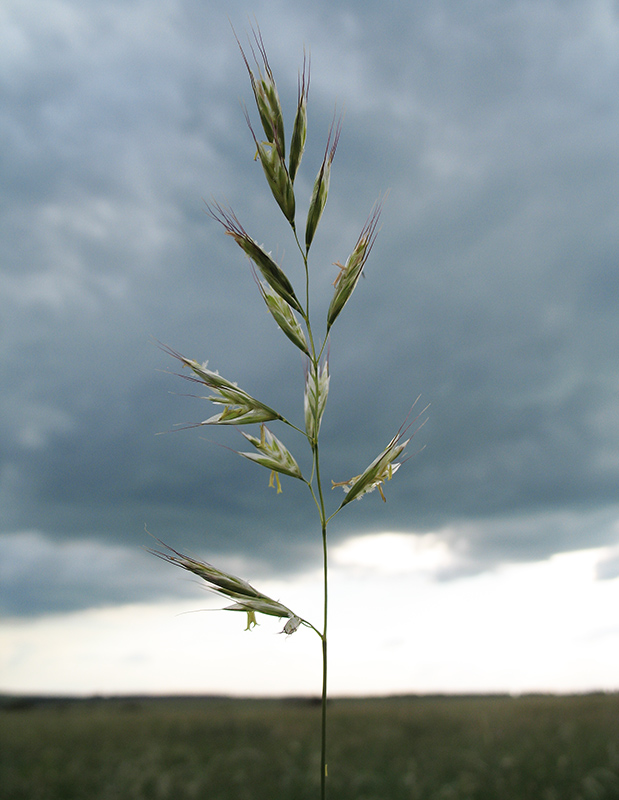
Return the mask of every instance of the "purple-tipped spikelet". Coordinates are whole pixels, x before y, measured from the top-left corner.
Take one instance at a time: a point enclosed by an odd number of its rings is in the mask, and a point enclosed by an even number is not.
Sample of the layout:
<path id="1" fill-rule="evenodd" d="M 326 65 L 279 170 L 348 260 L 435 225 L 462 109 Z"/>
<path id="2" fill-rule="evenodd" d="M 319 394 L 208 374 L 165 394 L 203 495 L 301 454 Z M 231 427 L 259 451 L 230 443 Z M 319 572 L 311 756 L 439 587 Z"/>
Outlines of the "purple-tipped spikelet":
<path id="1" fill-rule="evenodd" d="M 269 64 L 266 51 L 260 31 L 252 29 L 254 40 L 262 61 L 262 69 L 256 54 L 253 45 L 249 43 L 256 68 L 257 75 L 252 69 L 236 34 L 234 34 L 248 72 L 258 111 L 267 140 L 278 148 L 282 161 L 285 157 L 285 141 L 283 115 L 274 76 Z"/>
<path id="2" fill-rule="evenodd" d="M 289 161 L 289 174 L 291 182 L 293 183 L 304 152 L 307 130 L 307 102 L 309 91 L 310 73 L 309 64 L 304 52 L 303 68 L 298 79 L 298 100 L 291 141 Z"/>
<path id="3" fill-rule="evenodd" d="M 257 149 L 257 155 L 261 162 L 266 178 L 274 197 L 293 228 L 295 227 L 295 199 L 292 180 L 285 163 L 286 152 L 283 114 L 273 73 L 270 67 L 260 30 L 252 30 L 255 44 L 262 62 L 261 66 L 253 46 L 250 41 L 250 47 L 256 68 L 255 74 L 237 37 L 237 41 L 248 72 L 256 104 L 267 141 L 263 142 L 259 141 L 252 128 L 247 111 L 245 111 L 246 120 Z M 294 158 L 300 160 L 297 149 Z M 298 105 L 301 107 L 301 98 Z"/>
<path id="4" fill-rule="evenodd" d="M 217 203 L 206 206 L 211 217 L 222 225 L 226 234 L 233 238 L 236 242 L 257 267 L 264 278 L 276 293 L 281 297 L 296 311 L 303 313 L 301 306 L 296 296 L 292 285 L 283 271 L 274 261 L 266 250 L 248 235 L 231 209 L 225 208 Z"/>
<path id="5" fill-rule="evenodd" d="M 341 118 L 337 122 L 333 121 L 330 127 L 322 163 L 315 181 L 307 218 L 305 236 L 306 252 L 309 250 L 326 204 L 329 188 L 331 167 L 338 144 L 341 131 Z"/>

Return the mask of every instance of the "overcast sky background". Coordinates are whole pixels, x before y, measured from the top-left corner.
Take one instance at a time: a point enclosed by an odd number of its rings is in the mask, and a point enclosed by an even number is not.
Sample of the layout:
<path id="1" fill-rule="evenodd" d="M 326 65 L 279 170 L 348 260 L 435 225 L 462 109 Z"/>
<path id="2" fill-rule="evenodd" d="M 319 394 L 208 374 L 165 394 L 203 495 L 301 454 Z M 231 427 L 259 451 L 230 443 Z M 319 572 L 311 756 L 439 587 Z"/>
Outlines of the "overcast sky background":
<path id="1" fill-rule="evenodd" d="M 304 361 L 267 315 L 242 252 L 205 213 L 204 199 L 229 203 L 249 233 L 274 254 L 300 292 L 304 275 L 289 231 L 268 191 L 239 100 L 245 99 L 258 131 L 249 82 L 227 16 L 243 41 L 254 15 L 261 28 L 291 133 L 303 47 L 312 53 L 308 143 L 296 186 L 300 229 L 334 112 L 345 113 L 325 214 L 311 251 L 314 323 L 320 331 L 335 279 L 377 198 L 388 192 L 379 236 L 356 292 L 334 327 L 330 343 L 331 389 L 321 435 L 325 482 L 356 476 L 381 451 L 405 418 L 416 396 L 431 404 L 428 421 L 408 448 L 413 456 L 386 487 L 387 505 L 375 493 L 352 505 L 331 524 L 336 604 L 351 636 L 348 658 L 364 638 L 363 614 L 380 606 L 379 626 L 394 625 L 383 649 L 389 662 L 408 665 L 391 683 L 375 664 L 357 691 L 619 687 L 619 545 L 619 5 L 611 0 L 496 0 L 492 2 L 264 2 L 61 0 L 5 1 L 0 10 L 1 152 L 0 319 L 0 638 L 0 688 L 23 691 L 166 690 L 233 690 L 229 661 L 222 657 L 221 680 L 203 669 L 184 683 L 156 665 L 165 658 L 159 634 L 135 659 L 143 683 L 132 677 L 120 639 L 134 643 L 151 619 L 199 627 L 201 643 L 238 633 L 239 621 L 224 614 L 174 616 L 210 602 L 189 580 L 143 552 L 150 532 L 176 547 L 233 569 L 288 601 L 319 581 L 320 546 L 314 506 L 302 484 L 284 477 L 282 496 L 267 488 L 268 473 L 219 446 L 247 449 L 234 428 L 172 431 L 176 423 L 197 422 L 218 411 L 172 374 L 179 366 L 156 346 L 156 340 L 203 362 L 302 426 Z M 537 652 L 515 676 L 510 646 L 530 653 L 554 631 L 569 638 L 575 623 L 573 597 L 581 597 L 577 670 L 560 678 Z M 470 626 L 457 651 L 469 650 L 470 668 L 460 683 L 448 669 L 463 621 L 453 617 L 457 606 Z M 272 665 L 250 690 L 311 691 L 311 678 L 273 684 Z M 293 671 L 306 662 L 302 643 L 282 645 L 258 629 L 255 640 L 284 651 Z M 120 654 L 105 676 L 94 675 L 101 660 L 85 643 L 105 642 Z M 505 634 L 505 660 L 494 665 L 481 648 Z M 307 470 L 303 441 L 274 427 Z M 426 679 L 410 665 L 432 652 Z M 473 616 L 491 597 L 497 619 Z M 77 640 L 84 646 L 79 669 L 69 653 Z M 568 656 L 555 642 L 547 657 Z"/>

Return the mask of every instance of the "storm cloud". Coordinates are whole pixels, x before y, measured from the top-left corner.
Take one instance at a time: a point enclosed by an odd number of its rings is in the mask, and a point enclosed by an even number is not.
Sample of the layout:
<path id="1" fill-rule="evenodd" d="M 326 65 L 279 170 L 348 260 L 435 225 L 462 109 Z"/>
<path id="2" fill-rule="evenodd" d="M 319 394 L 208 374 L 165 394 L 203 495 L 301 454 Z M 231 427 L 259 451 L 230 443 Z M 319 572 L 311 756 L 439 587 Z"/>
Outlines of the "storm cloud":
<path id="1" fill-rule="evenodd" d="M 378 198 L 385 197 L 380 233 L 359 285 L 331 333 L 331 389 L 321 435 L 325 481 L 347 479 L 361 472 L 395 434 L 419 394 L 429 419 L 408 447 L 412 456 L 386 486 L 387 505 L 376 493 L 350 505 L 331 527 L 332 540 L 384 530 L 442 536 L 454 553 L 453 568 L 441 580 L 576 549 L 617 544 L 619 511 L 619 12 L 612 0 L 508 0 L 471 9 L 456 1 L 394 4 L 318 1 L 312 4 L 236 2 L 227 9 L 240 40 L 257 15 L 291 131 L 304 45 L 311 57 L 308 145 L 295 187 L 302 221 L 334 114 L 343 113 L 343 130 L 333 167 L 329 200 L 312 251 L 313 319 L 321 331 L 334 280 Z M 275 255 L 296 286 L 304 278 L 293 240 L 264 181 L 239 98 L 252 110 L 250 84 L 228 20 L 215 2 L 124 3 L 53 0 L 31 5 L 9 0 L 3 12 L 1 139 L 0 376 L 0 547 L 3 613 L 20 616 L 156 597 L 171 590 L 140 548 L 151 545 L 144 528 L 176 547 L 253 564 L 254 572 L 290 573 L 318 563 L 320 555 L 315 509 L 303 484 L 284 478 L 282 496 L 267 488 L 268 474 L 226 449 L 247 449 L 235 429 L 174 430 L 216 412 L 176 375 L 179 366 L 156 345 L 158 341 L 202 362 L 303 426 L 304 362 L 267 315 L 246 258 L 205 211 L 204 199 L 229 203 L 249 233 Z M 310 464 L 303 440 L 275 427 L 306 470 Z"/>

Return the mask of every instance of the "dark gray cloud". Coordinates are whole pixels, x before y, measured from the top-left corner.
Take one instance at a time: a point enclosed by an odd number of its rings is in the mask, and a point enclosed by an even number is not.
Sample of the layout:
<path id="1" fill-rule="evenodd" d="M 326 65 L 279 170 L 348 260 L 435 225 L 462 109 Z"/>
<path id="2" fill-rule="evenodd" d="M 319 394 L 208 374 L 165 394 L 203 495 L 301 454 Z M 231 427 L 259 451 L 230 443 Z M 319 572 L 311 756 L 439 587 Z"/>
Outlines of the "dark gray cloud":
<path id="1" fill-rule="evenodd" d="M 178 581 L 172 586 L 167 574 L 143 552 L 127 547 L 105 544 L 83 538 L 78 540 L 54 542 L 42 534 L 33 531 L 17 534 L 5 534 L 3 538 L 3 560 L 0 568 L 3 613 L 16 616 L 60 613 L 88 606 L 93 607 L 109 605 L 111 597 L 117 603 L 141 602 L 172 596 L 195 595 L 195 588 L 186 580 Z"/>
<path id="2" fill-rule="evenodd" d="M 384 3 L 315 3 L 308 7 L 235 3 L 229 14 L 239 34 L 256 12 L 289 119 L 293 115 L 303 44 L 312 50 L 309 145 L 296 186 L 302 215 L 335 109 L 345 107 L 344 128 L 333 169 L 330 199 L 313 249 L 314 309 L 317 328 L 331 295 L 336 260 L 344 261 L 377 197 L 389 190 L 377 243 L 355 295 L 334 328 L 330 347 L 332 379 L 322 444 L 326 481 L 347 479 L 365 467 L 395 433 L 418 394 L 432 404 L 428 422 L 410 446 L 414 455 L 386 488 L 387 506 L 372 494 L 332 524 L 333 541 L 364 530 L 444 531 L 459 559 L 454 572 L 480 571 L 503 561 L 543 558 L 555 552 L 616 542 L 619 499 L 619 366 L 617 354 L 619 289 L 618 14 L 609 2 L 521 2 L 471 10 L 454 1 L 396 5 L 386 14 Z M 245 449 L 234 430 L 205 429 L 154 435 L 214 413 L 184 382 L 165 372 L 178 366 L 155 345 L 155 338 L 209 365 L 293 419 L 302 421 L 303 363 L 267 316 L 242 254 L 206 214 L 202 198 L 228 201 L 250 233 L 275 253 L 295 283 L 303 281 L 293 242 L 265 186 L 238 100 L 252 95 L 227 18 L 210 3 L 95 3 L 52 0 L 36 8 L 9 2 L 2 60 L 1 326 L 0 519 L 5 582 L 4 611 L 22 613 L 152 597 L 158 592 L 146 576 L 127 590 L 105 577 L 119 547 L 146 546 L 144 527 L 178 547 L 252 559 L 259 569 L 300 570 L 319 558 L 313 508 L 300 483 L 285 478 L 283 496 L 266 489 L 268 474 L 218 445 Z M 23 600 L 27 570 L 11 567 L 51 558 L 72 559 L 83 545 L 111 548 L 96 586 L 47 578 Z M 281 434 L 306 468 L 302 438 Z"/>

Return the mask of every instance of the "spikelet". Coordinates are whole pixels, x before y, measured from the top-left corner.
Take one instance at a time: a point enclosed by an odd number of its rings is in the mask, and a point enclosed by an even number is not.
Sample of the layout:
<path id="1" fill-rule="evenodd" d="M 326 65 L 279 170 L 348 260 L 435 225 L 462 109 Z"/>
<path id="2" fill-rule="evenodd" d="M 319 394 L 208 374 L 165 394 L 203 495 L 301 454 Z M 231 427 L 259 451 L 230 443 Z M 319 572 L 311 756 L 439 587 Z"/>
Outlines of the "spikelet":
<path id="1" fill-rule="evenodd" d="M 291 141 L 289 161 L 289 174 L 291 182 L 294 182 L 295 177 L 302 158 L 305 146 L 307 130 L 307 102 L 309 91 L 309 65 L 304 52 L 303 68 L 298 79 L 298 100 Z"/>
<path id="2" fill-rule="evenodd" d="M 255 616 L 256 612 L 288 620 L 281 633 L 291 634 L 295 632 L 300 625 L 312 626 L 281 603 L 260 592 L 244 580 L 217 568 L 207 562 L 182 554 L 158 539 L 157 540 L 167 551 L 148 549 L 149 552 L 163 560 L 189 571 L 204 580 L 209 590 L 234 601 L 232 605 L 226 607 L 222 610 L 243 611 L 247 613 L 247 631 L 257 624 Z"/>
<path id="3" fill-rule="evenodd" d="M 363 228 L 352 252 L 344 265 L 336 264 L 340 271 L 334 283 L 335 291 L 328 310 L 327 319 L 327 329 L 331 328 L 335 320 L 352 294 L 358 282 L 377 235 L 377 227 L 382 207 L 380 203 L 376 203 L 369 218 Z"/>
<path id="4" fill-rule="evenodd" d="M 306 433 L 311 443 L 316 443 L 327 400 L 330 380 L 328 361 L 326 360 L 316 370 L 312 364 L 309 368 L 306 377 L 304 399 L 304 410 Z"/>
<path id="5" fill-rule="evenodd" d="M 395 461 L 402 453 L 415 433 L 425 424 L 425 419 L 410 437 L 402 442 L 402 438 L 418 418 L 428 409 L 427 405 L 416 417 L 413 421 L 407 424 L 406 420 L 385 448 L 362 473 L 349 480 L 340 482 L 332 481 L 332 488 L 341 487 L 346 494 L 341 504 L 340 509 L 348 503 L 378 489 L 382 499 L 386 502 L 382 487 L 386 481 L 390 480 L 402 464 Z M 418 397 L 412 407 L 418 402 Z"/>
<path id="6" fill-rule="evenodd" d="M 301 350 L 307 355 L 309 355 L 307 343 L 304 333 L 289 304 L 282 297 L 277 294 L 268 286 L 257 280 L 258 286 L 262 296 L 269 311 L 279 327 L 288 338 Z"/>
<path id="7" fill-rule="evenodd" d="M 296 460 L 282 442 L 265 426 L 261 424 L 260 439 L 244 432 L 242 434 L 258 451 L 258 453 L 239 452 L 240 455 L 271 470 L 271 480 L 269 485 L 272 486 L 274 478 L 277 483 L 277 494 L 281 493 L 281 485 L 277 473 L 284 474 L 304 481 L 304 479 Z"/>
<path id="8" fill-rule="evenodd" d="M 282 155 L 282 150 L 276 137 L 274 142 L 265 142 L 259 141 L 254 133 L 248 114 L 245 112 L 247 123 L 255 143 L 257 155 L 263 168 L 267 182 L 277 203 L 293 228 L 295 227 L 295 196 L 292 181 Z"/>
<path id="9" fill-rule="evenodd" d="M 191 427 L 219 424 L 234 425 L 260 423 L 283 418 L 280 414 L 268 406 L 254 398 L 234 383 L 224 378 L 217 372 L 210 370 L 206 363 L 201 364 L 195 360 L 186 358 L 171 348 L 161 345 L 164 350 L 190 368 L 196 377 L 181 375 L 185 379 L 205 386 L 216 393 L 203 398 L 225 407 L 223 411 Z"/>
<path id="10" fill-rule="evenodd" d="M 283 271 L 274 261 L 269 253 L 253 239 L 246 232 L 232 210 L 215 203 L 206 206 L 212 218 L 222 225 L 227 235 L 231 236 L 258 268 L 263 277 L 276 293 L 281 297 L 295 310 L 302 313 L 302 308 L 296 296 L 292 285 Z"/>
<path id="11" fill-rule="evenodd" d="M 285 157 L 285 143 L 283 115 L 277 89 L 272 71 L 269 64 L 265 48 L 260 31 L 252 29 L 254 40 L 262 61 L 261 67 L 253 46 L 250 41 L 250 47 L 255 64 L 257 73 L 253 71 L 236 34 L 234 34 L 248 72 L 257 107 L 263 128 L 268 141 L 279 148 L 282 161 Z"/>
<path id="12" fill-rule="evenodd" d="M 315 181 L 307 218 L 305 236 L 306 252 L 309 250 L 326 204 L 329 188 L 331 167 L 337 147 L 341 131 L 341 119 L 336 122 L 332 122 L 327 139 L 323 160 Z"/>

